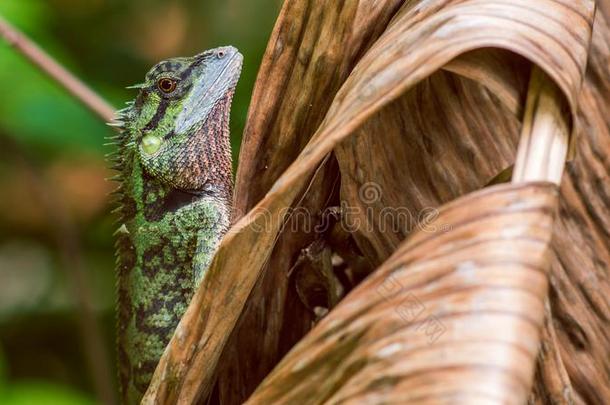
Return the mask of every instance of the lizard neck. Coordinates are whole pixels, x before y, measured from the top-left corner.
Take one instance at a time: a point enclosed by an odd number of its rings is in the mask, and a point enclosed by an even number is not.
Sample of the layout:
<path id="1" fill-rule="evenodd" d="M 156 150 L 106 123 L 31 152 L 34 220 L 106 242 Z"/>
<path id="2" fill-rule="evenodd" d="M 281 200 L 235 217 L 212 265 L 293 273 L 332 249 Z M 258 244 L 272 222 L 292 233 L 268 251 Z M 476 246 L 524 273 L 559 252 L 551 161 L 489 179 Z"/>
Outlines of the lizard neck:
<path id="1" fill-rule="evenodd" d="M 193 127 L 182 133 L 176 133 L 172 121 L 161 126 L 156 129 L 156 134 L 152 136 L 143 130 L 136 130 L 136 143 L 149 139 L 162 144 L 159 150 L 153 154 L 143 153 L 142 148 L 136 145 L 135 151 L 144 170 L 151 177 L 176 189 L 195 194 L 215 194 L 229 201 L 232 193 L 232 168 L 231 151 L 229 135 L 229 122 L 232 93 L 228 93 L 207 110 L 206 117 Z M 163 111 L 163 107 L 158 107 L 157 111 Z M 167 118 L 160 118 L 161 122 Z"/>
<path id="2" fill-rule="evenodd" d="M 230 121 L 230 111 L 233 94 L 232 90 L 211 110 L 208 118 L 201 129 L 206 134 L 202 138 L 206 140 L 204 148 L 206 161 L 203 166 L 208 169 L 207 178 L 207 187 L 212 188 L 218 197 L 226 200 L 231 205 L 233 192 L 233 173 L 229 123 Z"/>

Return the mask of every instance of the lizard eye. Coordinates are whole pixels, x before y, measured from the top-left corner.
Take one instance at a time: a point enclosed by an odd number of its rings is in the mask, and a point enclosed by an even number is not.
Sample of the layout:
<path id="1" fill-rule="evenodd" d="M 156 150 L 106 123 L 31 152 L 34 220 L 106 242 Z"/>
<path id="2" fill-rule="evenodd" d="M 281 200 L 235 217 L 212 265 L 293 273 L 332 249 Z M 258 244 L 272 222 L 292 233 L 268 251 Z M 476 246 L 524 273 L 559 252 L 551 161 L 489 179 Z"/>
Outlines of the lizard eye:
<path id="1" fill-rule="evenodd" d="M 169 78 L 160 78 L 157 83 L 157 87 L 163 92 L 167 94 L 171 93 L 175 90 L 177 85 L 177 81 L 173 79 Z"/>

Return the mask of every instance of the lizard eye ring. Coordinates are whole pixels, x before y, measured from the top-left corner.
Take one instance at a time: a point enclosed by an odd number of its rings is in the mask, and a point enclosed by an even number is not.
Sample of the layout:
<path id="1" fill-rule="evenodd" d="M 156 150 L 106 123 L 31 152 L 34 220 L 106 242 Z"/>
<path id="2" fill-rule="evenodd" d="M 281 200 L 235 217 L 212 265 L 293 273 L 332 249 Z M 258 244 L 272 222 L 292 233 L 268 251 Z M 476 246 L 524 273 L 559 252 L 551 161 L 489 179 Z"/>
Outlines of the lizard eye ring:
<path id="1" fill-rule="evenodd" d="M 157 81 L 157 86 L 162 92 L 167 94 L 171 93 L 175 90 L 177 85 L 177 81 L 173 79 L 169 78 L 162 78 Z"/>

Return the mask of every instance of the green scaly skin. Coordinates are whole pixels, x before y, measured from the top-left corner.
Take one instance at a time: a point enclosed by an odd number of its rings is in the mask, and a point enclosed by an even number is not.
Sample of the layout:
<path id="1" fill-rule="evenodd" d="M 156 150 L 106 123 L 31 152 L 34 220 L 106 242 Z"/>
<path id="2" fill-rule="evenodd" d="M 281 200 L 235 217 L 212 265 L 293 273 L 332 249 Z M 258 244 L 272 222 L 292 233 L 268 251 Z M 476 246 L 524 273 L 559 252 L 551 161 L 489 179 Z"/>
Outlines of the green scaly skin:
<path id="1" fill-rule="evenodd" d="M 229 227 L 232 190 L 232 167 L 228 125 L 231 100 L 241 71 L 242 57 L 234 47 L 222 47 L 188 58 L 176 58 L 161 62 L 147 73 L 145 83 L 133 87 L 141 89 L 137 99 L 118 114 L 117 125 L 123 129 L 117 138 L 118 150 L 114 160 L 114 169 L 119 171 L 120 186 L 117 192 L 122 225 L 117 232 L 118 282 L 118 344 L 120 384 L 122 402 L 128 404 L 139 403 L 149 384 L 158 361 L 203 277 L 222 237 Z"/>

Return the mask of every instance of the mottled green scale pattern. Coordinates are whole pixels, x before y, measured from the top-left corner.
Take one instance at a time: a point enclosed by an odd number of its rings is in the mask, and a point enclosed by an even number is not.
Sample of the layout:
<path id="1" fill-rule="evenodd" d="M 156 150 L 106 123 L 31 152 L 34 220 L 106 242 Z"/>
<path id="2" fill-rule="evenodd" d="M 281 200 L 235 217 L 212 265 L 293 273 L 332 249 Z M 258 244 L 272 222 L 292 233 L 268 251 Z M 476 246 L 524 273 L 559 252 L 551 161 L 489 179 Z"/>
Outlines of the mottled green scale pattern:
<path id="1" fill-rule="evenodd" d="M 177 58 L 159 63 L 148 73 L 135 102 L 118 114 L 123 133 L 115 139 L 119 149 L 113 159 L 114 169 L 121 173 L 120 187 L 117 192 L 121 225 L 117 233 L 118 308 L 118 359 L 122 403 L 130 404 L 139 403 L 149 384 L 159 359 L 200 283 L 222 237 L 229 227 L 232 189 L 231 158 L 228 125 L 231 100 L 241 67 L 241 56 L 233 47 L 210 50 L 191 58 Z M 176 84 L 171 92 L 164 91 L 158 84 L 167 77 Z"/>
<path id="2" fill-rule="evenodd" d="M 215 245 L 228 227 L 228 215 L 225 203 L 209 197 L 199 197 L 176 209 L 159 215 L 160 209 L 167 205 L 167 201 L 176 198 L 174 191 L 145 174 L 137 162 L 133 168 L 132 182 L 125 183 L 136 202 L 136 216 L 125 223 L 128 234 L 121 235 L 120 244 L 125 246 L 120 250 L 132 252 L 126 266 L 121 266 L 121 286 L 124 291 L 120 298 L 122 312 L 119 322 L 119 346 L 124 349 L 123 357 L 122 380 L 132 380 L 136 393 L 131 396 L 136 396 L 145 391 L 160 356 L 171 337 L 176 326 L 200 281 L 202 274 L 197 274 L 196 268 L 207 267 L 208 263 L 196 263 L 198 242 L 202 240 Z M 210 260 L 212 251 L 197 256 L 199 260 Z"/>

